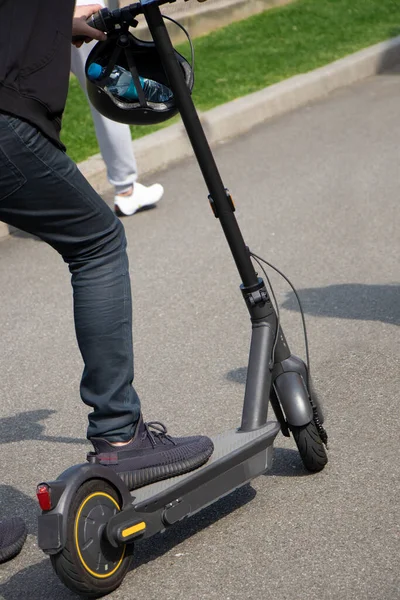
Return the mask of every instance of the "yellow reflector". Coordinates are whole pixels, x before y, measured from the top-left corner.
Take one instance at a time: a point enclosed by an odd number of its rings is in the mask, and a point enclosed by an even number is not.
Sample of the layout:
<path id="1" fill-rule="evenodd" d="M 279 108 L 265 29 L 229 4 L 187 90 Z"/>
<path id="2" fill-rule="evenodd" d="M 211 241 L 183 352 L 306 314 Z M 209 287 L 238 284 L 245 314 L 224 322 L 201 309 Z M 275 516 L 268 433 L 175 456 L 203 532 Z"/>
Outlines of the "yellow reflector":
<path id="1" fill-rule="evenodd" d="M 130 536 L 135 533 L 137 533 L 146 529 L 146 525 L 144 521 L 140 523 L 136 524 L 122 531 L 122 537 L 125 538 Z"/>

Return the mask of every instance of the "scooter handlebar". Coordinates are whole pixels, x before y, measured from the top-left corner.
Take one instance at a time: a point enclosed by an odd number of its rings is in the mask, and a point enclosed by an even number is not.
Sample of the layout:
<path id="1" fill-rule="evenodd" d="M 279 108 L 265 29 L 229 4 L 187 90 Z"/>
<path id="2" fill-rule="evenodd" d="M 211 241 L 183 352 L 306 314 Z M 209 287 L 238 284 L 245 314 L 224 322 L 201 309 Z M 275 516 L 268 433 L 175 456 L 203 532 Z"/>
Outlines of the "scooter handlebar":
<path id="1" fill-rule="evenodd" d="M 129 25 L 133 24 L 136 16 L 143 13 L 143 8 L 141 2 L 136 2 L 120 9 L 116 9 L 112 11 L 106 7 L 91 15 L 86 21 L 88 25 L 105 33 L 110 33 L 115 30 L 115 25 L 121 25 L 124 23 Z M 153 0 L 159 5 L 170 3 L 176 0 Z M 72 41 L 85 41 L 87 38 L 83 36 L 73 36 Z M 198 0 L 200 3 L 206 0 Z"/>
<path id="2" fill-rule="evenodd" d="M 104 8 L 99 11 L 91 15 L 86 21 L 88 25 L 100 31 L 107 33 L 109 32 L 110 25 L 108 23 L 110 20 L 111 12 L 108 8 Z M 78 35 L 76 36 L 72 36 L 72 42 L 82 42 L 87 40 L 87 36 Z M 113 27 L 115 22 L 113 19 Z"/>
<path id="3" fill-rule="evenodd" d="M 114 28 L 116 22 L 117 22 L 113 14 L 115 12 L 120 10 L 112 11 L 108 8 L 104 8 L 99 11 L 91 15 L 87 20 L 87 24 L 94 28 L 107 33 Z"/>

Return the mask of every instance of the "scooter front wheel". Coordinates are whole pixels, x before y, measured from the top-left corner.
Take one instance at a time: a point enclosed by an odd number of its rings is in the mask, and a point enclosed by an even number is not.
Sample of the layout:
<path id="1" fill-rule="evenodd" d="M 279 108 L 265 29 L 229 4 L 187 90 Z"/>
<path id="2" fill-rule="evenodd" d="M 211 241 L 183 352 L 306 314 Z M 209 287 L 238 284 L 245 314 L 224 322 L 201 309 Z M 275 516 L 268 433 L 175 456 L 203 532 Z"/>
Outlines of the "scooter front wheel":
<path id="1" fill-rule="evenodd" d="M 58 576 L 65 585 L 74 592 L 86 598 L 98 598 L 115 590 L 122 582 L 131 564 L 132 559 L 131 546 L 113 547 L 105 537 L 104 531 L 110 518 L 120 511 L 120 502 L 117 492 L 112 486 L 101 480 L 90 480 L 82 485 L 78 490 L 70 505 L 67 516 L 67 537 L 65 546 L 60 553 L 51 556 L 51 561 L 54 569 Z"/>
<path id="2" fill-rule="evenodd" d="M 324 468 L 328 461 L 327 454 L 323 443 L 320 437 L 314 421 L 311 422 L 303 426 L 289 426 L 294 438 L 303 463 L 307 470 L 313 472 L 319 472 Z"/>

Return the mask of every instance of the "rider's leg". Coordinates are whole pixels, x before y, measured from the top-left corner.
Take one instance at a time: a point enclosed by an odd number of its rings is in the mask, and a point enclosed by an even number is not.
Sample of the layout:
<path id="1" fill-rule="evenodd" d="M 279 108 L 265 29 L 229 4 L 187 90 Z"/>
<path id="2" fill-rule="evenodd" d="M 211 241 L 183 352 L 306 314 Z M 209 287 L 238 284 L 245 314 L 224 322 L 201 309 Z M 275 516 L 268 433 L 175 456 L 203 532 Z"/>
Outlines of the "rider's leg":
<path id="1" fill-rule="evenodd" d="M 213 444 L 207 437 L 171 438 L 160 423 L 151 429 L 140 417 L 140 402 L 132 385 L 133 375 L 133 363 L 130 282 L 124 230 L 122 224 L 79 172 L 75 164 L 59 149 L 32 126 L 18 119 L 0 114 L 0 220 L 36 235 L 54 247 L 69 265 L 74 293 L 74 313 L 77 338 L 85 365 L 81 385 L 82 400 L 94 409 L 89 418 L 88 437 L 94 445 L 98 461 L 116 470 L 129 487 L 133 488 L 194 469 L 206 462 L 213 450 Z M 111 444 L 120 442 L 130 442 L 120 448 Z"/>
<path id="2" fill-rule="evenodd" d="M 89 416 L 88 438 L 100 436 L 110 441 L 127 441 L 132 438 L 140 412 L 139 399 L 132 385 L 133 374 L 132 327 L 131 295 L 125 235 L 123 225 L 85 179 L 71 159 L 31 125 L 11 116 L 0 115 L 0 219 L 18 228 L 36 235 L 54 247 L 69 265 L 74 293 L 74 314 L 77 339 L 85 365 L 81 385 L 81 399 L 94 410 Z"/>

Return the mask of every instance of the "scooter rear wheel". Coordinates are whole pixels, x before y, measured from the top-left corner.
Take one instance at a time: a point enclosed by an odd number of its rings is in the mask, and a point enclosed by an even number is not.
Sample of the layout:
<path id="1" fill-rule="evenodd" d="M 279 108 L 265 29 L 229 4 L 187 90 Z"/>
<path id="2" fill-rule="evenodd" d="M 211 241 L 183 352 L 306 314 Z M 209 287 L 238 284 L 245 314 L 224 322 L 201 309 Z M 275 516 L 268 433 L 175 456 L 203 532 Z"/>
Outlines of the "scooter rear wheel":
<path id="1" fill-rule="evenodd" d="M 58 576 L 65 585 L 74 592 L 87 598 L 98 598 L 115 590 L 122 582 L 131 564 L 132 559 L 131 546 L 113 547 L 104 536 L 104 530 L 109 519 L 120 510 L 120 502 L 117 492 L 112 486 L 101 480 L 90 480 L 82 485 L 78 490 L 69 508 L 67 518 L 67 538 L 65 546 L 60 553 L 51 556 L 51 561 L 54 569 Z"/>
<path id="2" fill-rule="evenodd" d="M 303 463 L 306 469 L 311 472 L 318 472 L 323 470 L 328 461 L 327 454 L 323 443 L 313 420 L 309 424 L 297 427 L 295 425 L 290 427 Z"/>

